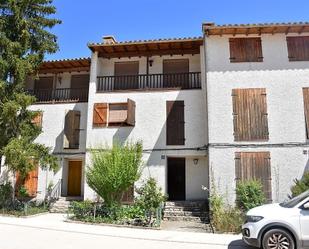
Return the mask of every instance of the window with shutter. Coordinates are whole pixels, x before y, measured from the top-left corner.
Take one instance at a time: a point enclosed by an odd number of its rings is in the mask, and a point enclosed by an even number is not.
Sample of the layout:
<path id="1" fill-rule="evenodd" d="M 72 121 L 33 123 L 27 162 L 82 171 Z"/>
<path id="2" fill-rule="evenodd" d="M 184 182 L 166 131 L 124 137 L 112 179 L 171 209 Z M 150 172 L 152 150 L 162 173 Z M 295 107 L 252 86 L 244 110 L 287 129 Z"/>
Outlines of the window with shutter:
<path id="1" fill-rule="evenodd" d="M 63 148 L 68 149 L 78 149 L 79 147 L 80 126 L 80 111 L 71 110 L 66 113 L 65 119 L 64 134 Z"/>
<path id="2" fill-rule="evenodd" d="M 298 36 L 296 37 L 287 37 L 287 41 L 288 53 L 289 61 L 309 61 L 309 36 Z"/>
<path id="3" fill-rule="evenodd" d="M 166 126 L 166 144 L 169 145 L 184 145 L 185 143 L 185 131 L 184 110 L 184 101 L 167 101 L 166 104 L 166 113 L 167 117 Z"/>
<path id="4" fill-rule="evenodd" d="M 38 181 L 38 165 L 34 170 L 30 171 L 25 178 L 25 179 L 22 180 L 22 179 L 19 172 L 16 172 L 15 179 L 15 191 L 16 191 L 15 195 L 18 196 L 18 191 L 22 185 L 23 186 L 24 186 L 27 191 L 27 194 L 31 197 L 36 197 L 37 193 Z"/>
<path id="5" fill-rule="evenodd" d="M 41 128 L 42 128 L 42 124 L 43 114 L 42 112 L 38 112 L 36 116 L 32 119 L 32 124 L 33 124 Z"/>
<path id="6" fill-rule="evenodd" d="M 121 201 L 124 204 L 129 204 L 134 202 L 134 186 L 130 186 L 128 190 L 124 192 L 122 196 Z"/>
<path id="7" fill-rule="evenodd" d="M 256 37 L 258 38 L 230 38 L 229 40 L 230 52 L 230 62 L 262 62 L 263 60 L 261 38 Z"/>
<path id="8" fill-rule="evenodd" d="M 94 104 L 93 113 L 93 126 L 96 127 L 103 127 L 107 126 L 107 120 L 108 108 L 108 104 L 106 103 L 96 103 Z"/>
<path id="9" fill-rule="evenodd" d="M 84 74 L 86 75 L 72 75 L 71 80 L 70 98 L 73 100 L 86 101 L 88 100 L 89 80 L 89 74 Z"/>
<path id="10" fill-rule="evenodd" d="M 129 61 L 127 62 L 116 62 L 114 66 L 114 73 L 115 77 L 114 82 L 114 90 L 139 89 L 139 80 L 138 76 L 139 72 L 139 62 L 137 61 Z"/>
<path id="11" fill-rule="evenodd" d="M 234 141 L 266 141 L 269 139 L 267 110 L 266 89 L 264 88 L 253 88 L 249 89 L 232 89 L 233 109 L 234 137 Z"/>
<path id="12" fill-rule="evenodd" d="M 305 119 L 306 133 L 306 137 L 309 141 L 309 88 L 303 88 L 303 93 L 304 109 Z"/>
<path id="13" fill-rule="evenodd" d="M 261 181 L 264 193 L 268 201 L 271 202 L 272 198 L 271 175 L 270 156 L 270 152 L 235 152 L 235 168 L 236 182 L 250 180 L 257 180 Z"/>

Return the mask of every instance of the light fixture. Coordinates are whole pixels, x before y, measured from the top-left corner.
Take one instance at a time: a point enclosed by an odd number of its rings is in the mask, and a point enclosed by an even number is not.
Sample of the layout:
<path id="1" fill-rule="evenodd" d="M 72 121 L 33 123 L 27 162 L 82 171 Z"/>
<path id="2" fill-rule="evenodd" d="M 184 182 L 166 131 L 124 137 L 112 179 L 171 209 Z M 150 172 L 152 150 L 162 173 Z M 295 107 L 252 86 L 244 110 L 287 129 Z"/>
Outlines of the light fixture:
<path id="1" fill-rule="evenodd" d="M 62 76 L 61 75 L 57 75 L 59 76 L 57 77 L 59 85 L 61 85 L 62 81 Z"/>
<path id="2" fill-rule="evenodd" d="M 149 61 L 149 66 L 152 67 L 153 63 L 153 59 L 149 59 L 148 63 Z"/>
<path id="3" fill-rule="evenodd" d="M 200 159 L 195 158 L 194 160 L 193 158 L 194 165 L 197 165 L 198 164 L 198 160 Z"/>

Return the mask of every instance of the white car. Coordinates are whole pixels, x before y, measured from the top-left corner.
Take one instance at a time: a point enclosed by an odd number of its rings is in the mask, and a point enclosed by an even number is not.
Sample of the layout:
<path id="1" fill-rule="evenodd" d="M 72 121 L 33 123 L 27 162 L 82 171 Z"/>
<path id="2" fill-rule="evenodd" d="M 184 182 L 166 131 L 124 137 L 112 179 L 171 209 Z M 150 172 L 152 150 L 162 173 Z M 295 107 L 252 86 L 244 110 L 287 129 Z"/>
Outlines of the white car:
<path id="1" fill-rule="evenodd" d="M 263 205 L 252 209 L 247 212 L 245 224 L 242 227 L 242 233 L 244 242 L 249 245 L 266 249 L 284 249 L 309 248 L 309 190 L 294 198 L 282 203 L 270 204 Z"/>

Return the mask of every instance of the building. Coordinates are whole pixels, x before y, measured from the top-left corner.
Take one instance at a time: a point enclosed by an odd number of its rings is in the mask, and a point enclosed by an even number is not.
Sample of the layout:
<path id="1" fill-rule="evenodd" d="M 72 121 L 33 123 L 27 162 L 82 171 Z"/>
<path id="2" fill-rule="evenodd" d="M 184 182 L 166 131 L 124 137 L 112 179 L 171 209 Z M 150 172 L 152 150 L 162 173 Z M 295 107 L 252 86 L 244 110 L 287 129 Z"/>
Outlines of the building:
<path id="1" fill-rule="evenodd" d="M 95 199 L 95 193 L 86 185 L 85 170 L 91 163 L 90 149 L 114 144 L 142 140 L 144 148 L 143 157 L 145 165 L 140 183 L 150 176 L 154 177 L 171 200 L 206 200 L 209 192 L 204 189 L 216 187 L 231 205 L 235 199 L 235 188 L 238 180 L 256 178 L 262 181 L 264 191 L 269 201 L 280 201 L 286 198 L 294 178 L 300 178 L 307 169 L 309 150 L 309 111 L 309 23 L 238 25 L 226 25 L 220 26 L 206 22 L 203 26 L 203 37 L 176 39 L 118 42 L 111 36 L 104 37 L 102 43 L 92 43 L 88 45 L 91 51 L 91 58 L 43 62 L 39 72 L 39 79 L 28 78 L 27 89 L 36 96 L 38 103 L 30 107 L 43 113 L 35 122 L 42 125 L 44 131 L 36 140 L 50 147 L 59 160 L 60 170 L 56 173 L 39 170 L 28 179 L 38 179 L 34 192 L 37 198 L 44 198 L 48 185 L 52 182 L 54 194 L 81 199 Z M 133 188 L 126 194 L 126 201 L 132 200 Z"/>

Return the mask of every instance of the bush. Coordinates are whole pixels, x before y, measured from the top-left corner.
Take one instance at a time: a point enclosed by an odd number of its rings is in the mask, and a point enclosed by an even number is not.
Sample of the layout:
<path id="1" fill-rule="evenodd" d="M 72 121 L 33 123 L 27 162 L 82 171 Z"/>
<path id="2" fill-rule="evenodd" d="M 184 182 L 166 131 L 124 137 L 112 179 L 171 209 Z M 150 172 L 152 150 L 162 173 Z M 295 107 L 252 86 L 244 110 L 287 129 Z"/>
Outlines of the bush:
<path id="1" fill-rule="evenodd" d="M 241 227 L 244 221 L 244 216 L 241 210 L 236 207 L 226 206 L 224 206 L 224 204 L 223 197 L 218 194 L 215 192 L 209 197 L 210 204 L 211 220 L 212 224 L 218 232 L 226 232 L 237 233 L 241 232 Z"/>
<path id="2" fill-rule="evenodd" d="M 115 204 L 119 204 L 123 193 L 127 190 L 140 178 L 142 162 L 142 144 L 138 142 L 134 144 L 128 143 L 123 146 L 116 144 L 111 148 L 95 150 L 91 151 L 92 166 L 87 169 L 86 176 L 88 185 L 101 197 L 103 198 L 107 206 L 111 206 Z"/>
<path id="3" fill-rule="evenodd" d="M 259 206 L 265 203 L 266 200 L 265 195 L 263 191 L 261 182 L 259 181 L 254 180 L 250 180 L 248 181 L 243 181 L 238 183 L 236 189 L 236 203 L 239 208 L 246 212 L 247 211 L 252 208 Z"/>
<path id="4" fill-rule="evenodd" d="M 144 182 L 142 186 L 135 191 L 140 195 L 136 198 L 136 205 L 138 206 L 146 212 L 148 217 L 148 221 L 149 225 L 152 221 L 152 218 L 156 212 L 157 210 L 166 199 L 166 196 L 162 193 L 162 189 L 158 186 L 156 181 L 154 178 L 150 178 L 145 182 Z"/>
<path id="5" fill-rule="evenodd" d="M 10 182 L 3 184 L 0 185 L 0 208 L 6 208 L 11 205 L 12 201 L 13 194 L 13 190 L 12 186 Z"/>
<path id="6" fill-rule="evenodd" d="M 299 179 L 294 179 L 294 186 L 291 187 L 291 194 L 290 198 L 294 197 L 304 192 L 309 189 L 309 172 L 307 172 L 303 175 L 302 179 L 298 180 Z"/>
<path id="7" fill-rule="evenodd" d="M 94 205 L 93 204 L 91 201 L 85 200 L 87 201 L 83 201 L 79 202 L 80 201 L 75 201 L 71 202 L 69 209 L 69 211 L 73 213 L 75 217 L 79 219 L 84 217 L 87 216 L 93 216 Z"/>

